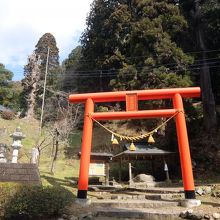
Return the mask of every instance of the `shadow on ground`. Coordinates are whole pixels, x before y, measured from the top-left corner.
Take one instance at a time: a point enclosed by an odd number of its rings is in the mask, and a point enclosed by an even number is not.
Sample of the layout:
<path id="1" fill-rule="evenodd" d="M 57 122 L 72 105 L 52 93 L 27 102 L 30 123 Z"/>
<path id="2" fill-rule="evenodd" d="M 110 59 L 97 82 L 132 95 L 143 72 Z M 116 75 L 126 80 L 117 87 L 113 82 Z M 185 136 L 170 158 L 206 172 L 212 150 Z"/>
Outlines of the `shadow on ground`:
<path id="1" fill-rule="evenodd" d="M 54 186 L 62 186 L 73 187 L 77 185 L 78 178 L 75 178 L 65 177 L 65 179 L 57 178 L 52 176 L 42 175 L 41 174 L 41 179 L 45 179 L 48 183 Z"/>
<path id="2" fill-rule="evenodd" d="M 214 202 L 208 202 L 202 201 L 202 204 L 206 205 L 210 205 L 214 207 L 220 207 L 220 203 Z"/>

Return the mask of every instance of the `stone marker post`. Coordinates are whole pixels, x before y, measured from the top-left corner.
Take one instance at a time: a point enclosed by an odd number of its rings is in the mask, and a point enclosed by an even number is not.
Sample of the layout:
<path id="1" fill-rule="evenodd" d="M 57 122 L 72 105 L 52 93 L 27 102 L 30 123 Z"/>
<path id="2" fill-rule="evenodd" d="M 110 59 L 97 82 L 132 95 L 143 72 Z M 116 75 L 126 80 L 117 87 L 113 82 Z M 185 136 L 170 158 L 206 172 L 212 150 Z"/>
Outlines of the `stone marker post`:
<path id="1" fill-rule="evenodd" d="M 171 182 L 170 179 L 169 175 L 169 171 L 168 166 L 165 160 L 164 161 L 164 169 L 166 176 L 166 180 L 167 182 Z"/>
<path id="2" fill-rule="evenodd" d="M 130 162 L 129 164 L 129 187 L 132 187 L 133 186 L 133 182 L 132 171 L 132 166 Z"/>
<path id="3" fill-rule="evenodd" d="M 32 164 L 37 164 L 38 162 L 39 152 L 37 148 L 32 148 L 32 152 L 31 161 Z"/>

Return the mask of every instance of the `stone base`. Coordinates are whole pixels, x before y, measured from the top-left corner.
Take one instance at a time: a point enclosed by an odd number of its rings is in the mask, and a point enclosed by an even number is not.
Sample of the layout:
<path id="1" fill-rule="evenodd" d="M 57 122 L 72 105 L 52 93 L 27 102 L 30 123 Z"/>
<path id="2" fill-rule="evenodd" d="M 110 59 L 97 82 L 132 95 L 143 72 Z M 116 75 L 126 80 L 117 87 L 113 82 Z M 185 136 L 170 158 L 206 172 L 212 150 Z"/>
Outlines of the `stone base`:
<path id="1" fill-rule="evenodd" d="M 83 199 L 77 198 L 75 201 L 75 203 L 80 205 L 84 207 L 87 206 L 91 205 L 91 199 Z"/>
<path id="2" fill-rule="evenodd" d="M 172 183 L 170 180 L 169 181 L 165 181 L 157 182 L 153 181 L 149 182 L 135 182 L 131 185 L 128 187 L 133 188 L 141 188 L 156 187 L 163 187 L 170 186 Z"/>
<path id="3" fill-rule="evenodd" d="M 41 181 L 39 171 L 37 165 L 35 164 L 21 163 L 23 164 L 13 163 L 0 163 L 0 182 L 14 182 L 24 184 L 37 184 L 37 185 L 41 184 Z"/>
<path id="4" fill-rule="evenodd" d="M 7 163 L 7 159 L 5 158 L 0 158 L 0 163 Z"/>
<path id="5" fill-rule="evenodd" d="M 201 201 L 196 199 L 185 199 L 180 201 L 180 205 L 183 207 L 191 208 L 200 206 L 201 205 Z"/>

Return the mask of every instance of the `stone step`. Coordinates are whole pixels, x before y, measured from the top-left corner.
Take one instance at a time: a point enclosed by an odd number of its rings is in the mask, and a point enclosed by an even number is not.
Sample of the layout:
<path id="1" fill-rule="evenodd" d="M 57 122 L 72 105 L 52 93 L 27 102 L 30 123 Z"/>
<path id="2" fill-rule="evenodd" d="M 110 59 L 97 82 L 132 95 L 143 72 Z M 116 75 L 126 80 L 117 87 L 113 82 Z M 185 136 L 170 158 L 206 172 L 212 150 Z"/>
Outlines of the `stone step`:
<path id="1" fill-rule="evenodd" d="M 146 188 L 129 188 L 125 190 L 128 191 L 136 191 L 150 193 L 166 194 L 179 193 L 183 193 L 184 191 L 182 187 L 177 187 L 173 188 L 169 187 L 170 188 L 166 187 L 150 187 Z M 117 190 L 120 191 L 120 190 L 121 189 Z"/>
<path id="2" fill-rule="evenodd" d="M 173 201 L 164 201 L 146 200 L 147 199 L 139 200 L 141 199 L 136 200 L 132 199 L 133 200 L 96 200 L 92 201 L 92 205 L 95 207 L 99 207 L 123 208 L 154 208 L 171 207 L 178 206 L 179 204 L 179 202 Z"/>
<path id="3" fill-rule="evenodd" d="M 97 210 L 96 219 L 96 220 L 103 219 L 101 220 L 108 219 L 116 219 L 137 219 L 156 220 L 175 220 L 180 219 L 179 217 L 180 211 L 178 210 L 171 210 L 151 209 L 137 209 L 133 210 L 125 209 L 99 209 L 101 210 Z"/>
<path id="4" fill-rule="evenodd" d="M 141 194 L 131 193 L 128 195 L 114 195 L 114 193 L 111 197 L 111 199 L 125 200 L 132 199 L 142 199 L 159 200 L 177 200 L 182 199 L 184 198 L 184 194 L 180 193 L 164 194 L 159 194 L 147 193 Z"/>
<path id="5" fill-rule="evenodd" d="M 177 193 L 179 194 L 174 193 L 172 194 L 146 194 L 145 197 L 146 199 L 157 200 L 177 200 L 182 199 L 184 198 L 184 194 L 182 193 Z"/>
<path id="6" fill-rule="evenodd" d="M 127 189 L 120 187 L 110 186 L 94 185 L 90 185 L 89 188 L 90 191 L 95 191 L 104 192 L 109 191 L 113 193 L 134 192 L 139 192 L 154 193 L 163 194 L 182 193 L 184 192 L 183 187 L 146 187 L 142 188 L 134 187 L 125 188 Z"/>

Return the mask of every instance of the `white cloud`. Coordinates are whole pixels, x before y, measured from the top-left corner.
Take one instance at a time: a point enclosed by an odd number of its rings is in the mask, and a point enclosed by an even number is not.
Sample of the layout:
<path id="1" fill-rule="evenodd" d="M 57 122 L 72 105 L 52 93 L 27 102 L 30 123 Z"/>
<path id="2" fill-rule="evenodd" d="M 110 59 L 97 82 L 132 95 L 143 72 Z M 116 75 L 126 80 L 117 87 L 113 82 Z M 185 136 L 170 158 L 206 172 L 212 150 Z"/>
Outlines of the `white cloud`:
<path id="1" fill-rule="evenodd" d="M 78 1 L 74 0 L 37 0 L 39 1 L 31 0 L 1 0 L 0 7 L 0 62 L 2 62 L 8 66 L 23 66 L 26 62 L 28 54 L 31 54 L 38 40 L 44 33 L 49 32 L 55 36 L 60 53 L 61 59 L 65 58 L 78 43 L 79 37 L 85 27 L 86 17 L 88 14 L 92 0 L 82 0 Z"/>

